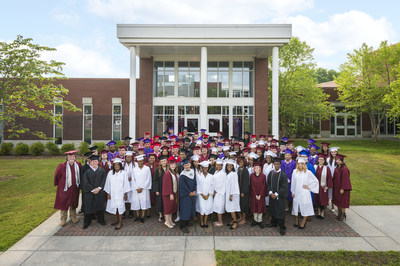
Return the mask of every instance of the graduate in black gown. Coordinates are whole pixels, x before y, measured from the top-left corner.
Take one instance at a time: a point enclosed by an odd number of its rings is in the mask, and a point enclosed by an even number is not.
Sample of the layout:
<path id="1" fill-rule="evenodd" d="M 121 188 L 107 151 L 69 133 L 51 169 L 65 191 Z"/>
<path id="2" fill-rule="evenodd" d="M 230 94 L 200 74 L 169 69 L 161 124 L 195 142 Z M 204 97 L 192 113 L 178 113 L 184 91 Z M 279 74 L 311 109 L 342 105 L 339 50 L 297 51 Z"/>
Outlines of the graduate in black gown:
<path id="1" fill-rule="evenodd" d="M 274 158 L 274 170 L 270 171 L 268 175 L 267 182 L 267 189 L 269 196 L 269 210 L 271 219 L 270 223 L 265 226 L 268 227 L 277 227 L 279 224 L 280 230 L 280 234 L 283 235 L 286 233 L 285 218 L 285 210 L 286 198 L 288 191 L 288 182 L 286 174 L 281 169 L 281 161 L 279 157 Z"/>
<path id="2" fill-rule="evenodd" d="M 164 174 L 167 169 L 167 157 L 163 155 L 162 154 L 159 158 L 159 164 L 157 169 L 155 169 L 154 178 L 151 191 L 156 193 L 156 196 L 157 210 L 159 214 L 159 222 L 161 222 L 164 220 L 163 215 L 164 217 L 163 201 L 162 190 L 163 178 Z"/>
<path id="3" fill-rule="evenodd" d="M 181 173 L 179 179 L 179 190 L 178 188 L 179 196 L 179 202 L 180 216 L 181 222 L 180 227 L 181 231 L 185 233 L 190 233 L 187 227 L 189 222 L 192 218 L 196 216 L 196 195 L 197 185 L 195 173 L 195 170 L 190 168 L 190 161 L 187 159 L 183 161 L 184 170 Z"/>
<path id="4" fill-rule="evenodd" d="M 107 175 L 105 170 L 101 167 L 98 166 L 99 156 L 93 154 L 90 158 L 90 169 L 86 170 L 83 176 L 81 184 L 82 188 L 82 203 L 84 215 L 84 222 L 83 229 L 86 229 L 90 224 L 92 219 L 91 218 L 93 214 L 96 214 L 98 222 L 102 225 L 106 225 L 104 220 L 105 200 L 106 195 L 104 189 L 105 184 Z"/>
<path id="5" fill-rule="evenodd" d="M 237 160 L 239 167 L 237 171 L 240 193 L 240 209 L 241 211 L 239 219 L 240 220 L 239 224 L 245 224 L 246 222 L 246 215 L 249 211 L 250 201 L 250 177 L 249 172 L 246 166 L 244 157 L 239 157 Z"/>

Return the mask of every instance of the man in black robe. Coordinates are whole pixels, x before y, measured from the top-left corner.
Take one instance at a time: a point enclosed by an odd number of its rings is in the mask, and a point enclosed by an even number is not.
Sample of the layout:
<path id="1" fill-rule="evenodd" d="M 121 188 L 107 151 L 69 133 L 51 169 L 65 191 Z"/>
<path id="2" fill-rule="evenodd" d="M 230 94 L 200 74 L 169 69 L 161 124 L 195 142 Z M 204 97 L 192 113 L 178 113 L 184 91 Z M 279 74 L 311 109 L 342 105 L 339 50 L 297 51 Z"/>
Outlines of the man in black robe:
<path id="1" fill-rule="evenodd" d="M 91 220 L 93 214 L 96 214 L 98 222 L 102 225 L 106 225 L 104 220 L 105 200 L 105 195 L 104 188 L 106 180 L 106 171 L 102 168 L 98 166 L 99 157 L 93 154 L 90 158 L 90 169 L 86 170 L 83 176 L 81 184 L 82 188 L 82 198 L 84 217 L 84 222 L 83 229 L 86 229 L 90 225 L 92 218 Z"/>
<path id="2" fill-rule="evenodd" d="M 179 194 L 179 202 L 180 216 L 181 222 L 180 227 L 181 231 L 185 233 L 189 233 L 187 226 L 189 225 L 189 221 L 196 215 L 196 195 L 197 185 L 195 173 L 194 169 L 190 169 L 190 162 L 187 158 L 183 162 L 184 169 L 180 175 L 178 184 L 179 186 L 178 190 Z"/>
<path id="3" fill-rule="evenodd" d="M 239 167 L 237 172 L 238 176 L 239 185 L 240 193 L 240 207 L 241 211 L 240 216 L 240 220 L 239 224 L 244 224 L 246 221 L 246 216 L 249 211 L 250 199 L 250 177 L 248 169 L 244 166 L 245 167 Z M 244 157 L 240 157 L 239 156 L 238 161 L 243 160 L 244 162 Z"/>
<path id="4" fill-rule="evenodd" d="M 286 174 L 280 169 L 281 165 L 281 161 L 279 157 L 275 157 L 274 160 L 274 170 L 268 174 L 267 183 L 267 189 L 269 196 L 269 209 L 271 220 L 269 224 L 266 224 L 266 227 L 277 227 L 279 224 L 280 230 L 280 234 L 283 235 L 286 233 L 285 218 L 285 212 L 286 196 L 288 192 L 288 182 Z"/>

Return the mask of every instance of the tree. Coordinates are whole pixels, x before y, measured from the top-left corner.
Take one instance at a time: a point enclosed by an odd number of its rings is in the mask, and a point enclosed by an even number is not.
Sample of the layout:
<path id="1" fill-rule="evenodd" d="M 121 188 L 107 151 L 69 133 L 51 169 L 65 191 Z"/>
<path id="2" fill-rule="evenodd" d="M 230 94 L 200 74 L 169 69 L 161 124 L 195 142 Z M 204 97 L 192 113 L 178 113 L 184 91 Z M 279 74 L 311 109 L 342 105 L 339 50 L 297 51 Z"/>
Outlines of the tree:
<path id="1" fill-rule="evenodd" d="M 396 80 L 391 83 L 390 86 L 390 91 L 386 96 L 385 94 L 384 102 L 389 105 L 388 113 L 387 113 L 390 118 L 396 121 L 399 121 L 400 115 L 400 65 L 399 63 L 395 69 L 396 74 L 397 72 L 396 79 Z M 400 130 L 400 123 L 398 123 L 397 126 Z"/>
<path id="2" fill-rule="evenodd" d="M 304 42 L 300 41 L 298 37 L 293 37 L 287 45 L 280 49 L 279 54 L 280 61 L 279 64 L 280 71 L 279 76 L 279 117 L 282 136 L 297 134 L 303 127 L 308 125 L 304 122 L 311 115 L 320 119 L 328 119 L 333 113 L 333 109 L 327 100 L 328 95 L 324 93 L 322 88 L 317 87 L 317 81 L 315 71 L 315 62 L 312 54 L 314 50 Z M 273 89 L 270 87 L 270 95 Z"/>
<path id="3" fill-rule="evenodd" d="M 316 69 L 316 76 L 318 84 L 330 81 L 333 81 L 335 77 L 336 77 L 340 74 L 338 72 L 332 69 L 328 70 L 322 67 Z"/>
<path id="4" fill-rule="evenodd" d="M 390 92 L 391 83 L 395 80 L 396 76 L 395 71 L 399 61 L 399 53 L 396 46 L 388 45 L 387 41 L 383 41 L 378 50 L 374 51 L 373 48 L 364 43 L 359 49 L 354 50 L 354 53 L 348 55 L 348 61 L 340 66 L 340 74 L 335 80 L 338 86 L 339 100 L 345 104 L 347 109 L 354 113 L 368 113 L 371 121 L 371 125 L 374 135 L 374 141 L 377 141 L 378 137 L 379 127 L 383 119 L 387 113 L 388 105 L 384 100 Z"/>
<path id="5" fill-rule="evenodd" d="M 0 121 L 2 121 L 5 129 L 9 134 L 9 138 L 18 137 L 22 134 L 29 133 L 42 138 L 48 138 L 42 131 L 32 132 L 20 122 L 22 118 L 48 121 L 52 124 L 62 126 L 62 119 L 58 116 L 54 116 L 53 106 L 62 106 L 64 110 L 75 111 L 81 110 L 63 98 L 68 94 L 68 90 L 61 85 L 56 85 L 52 83 L 63 78 L 62 69 L 63 63 L 52 60 L 48 62 L 40 59 L 41 53 L 46 52 L 55 51 L 54 48 L 47 47 L 32 43 L 32 39 L 21 36 L 17 36 L 16 40 L 10 43 L 4 42 L 0 42 L 0 98 L 3 104 L 3 108 L 0 112 Z"/>

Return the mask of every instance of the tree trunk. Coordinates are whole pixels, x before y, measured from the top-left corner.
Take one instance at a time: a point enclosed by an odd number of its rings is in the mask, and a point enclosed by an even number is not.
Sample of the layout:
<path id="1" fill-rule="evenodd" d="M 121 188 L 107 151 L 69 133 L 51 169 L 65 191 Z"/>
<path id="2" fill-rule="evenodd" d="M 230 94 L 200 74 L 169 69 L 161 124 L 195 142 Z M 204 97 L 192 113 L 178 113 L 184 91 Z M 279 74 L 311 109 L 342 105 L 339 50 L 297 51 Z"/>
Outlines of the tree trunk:
<path id="1" fill-rule="evenodd" d="M 378 126 L 375 119 L 375 115 L 370 113 L 369 115 L 370 117 L 371 125 L 373 132 L 374 136 L 373 139 L 375 143 L 378 139 L 378 133 L 379 123 Z"/>

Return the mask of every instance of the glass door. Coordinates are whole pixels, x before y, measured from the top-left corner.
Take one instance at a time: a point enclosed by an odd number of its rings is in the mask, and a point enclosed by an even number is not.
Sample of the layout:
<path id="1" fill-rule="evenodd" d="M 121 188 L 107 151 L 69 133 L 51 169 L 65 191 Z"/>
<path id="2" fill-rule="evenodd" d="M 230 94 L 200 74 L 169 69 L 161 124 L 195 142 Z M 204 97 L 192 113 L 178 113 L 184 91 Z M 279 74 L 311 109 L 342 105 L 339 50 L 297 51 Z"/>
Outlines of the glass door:
<path id="1" fill-rule="evenodd" d="M 191 133 L 195 132 L 199 132 L 199 116 L 197 115 L 192 115 L 190 116 L 185 116 L 185 125 L 187 128 L 188 132 L 192 132 Z"/>
<path id="2" fill-rule="evenodd" d="M 345 113 L 338 113 L 340 114 L 336 114 L 335 121 L 335 131 L 337 137 L 345 137 L 350 136 L 348 137 L 353 137 L 357 135 L 357 117 L 353 115 Z"/>
<path id="3" fill-rule="evenodd" d="M 208 115 L 207 119 L 208 131 L 210 135 L 215 136 L 220 131 L 222 131 L 222 126 L 223 124 L 222 119 L 222 115 Z"/>

